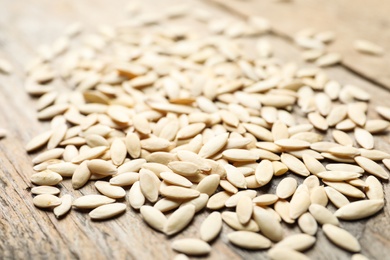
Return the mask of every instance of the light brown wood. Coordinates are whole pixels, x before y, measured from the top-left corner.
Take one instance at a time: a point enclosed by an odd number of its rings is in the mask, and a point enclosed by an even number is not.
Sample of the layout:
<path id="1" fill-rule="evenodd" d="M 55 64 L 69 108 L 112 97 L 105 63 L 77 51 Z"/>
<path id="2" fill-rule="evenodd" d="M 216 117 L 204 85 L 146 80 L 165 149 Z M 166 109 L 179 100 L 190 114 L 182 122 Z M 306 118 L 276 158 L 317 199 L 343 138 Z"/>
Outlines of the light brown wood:
<path id="1" fill-rule="evenodd" d="M 335 41 L 329 46 L 329 51 L 337 52 L 342 54 L 342 65 L 349 70 L 362 76 L 373 82 L 390 89 L 390 73 L 388 69 L 390 66 L 390 34 L 389 30 L 390 18 L 388 11 L 390 8 L 390 1 L 374 0 L 369 2 L 362 0 L 358 0 L 353 2 L 346 0 L 319 1 L 313 0 L 291 1 L 256 1 L 250 0 L 246 1 L 232 0 L 210 0 L 232 12 L 242 16 L 259 15 L 270 20 L 273 28 L 276 33 L 291 40 L 298 31 L 307 28 L 311 28 L 318 32 L 323 31 L 334 31 L 336 35 Z M 363 39 L 371 41 L 385 49 L 385 54 L 379 57 L 377 56 L 366 55 L 358 52 L 354 49 L 354 40 Z"/>
<path id="2" fill-rule="evenodd" d="M 34 51 L 39 44 L 52 42 L 67 25 L 75 21 L 81 21 L 90 29 L 99 24 L 115 24 L 125 17 L 123 10 L 128 1 L 123 0 L 111 1 L 98 0 L 92 1 L 38 0 L 36 1 L 0 1 L 0 56 L 8 59 L 15 66 L 15 73 L 10 76 L 0 75 L 0 126 L 8 129 L 9 135 L 0 141 L 0 258 L 6 259 L 171 259 L 177 254 L 170 249 L 171 242 L 176 238 L 199 237 L 199 227 L 209 211 L 202 211 L 182 234 L 168 238 L 148 227 L 143 221 L 139 213 L 130 209 L 124 214 L 112 220 L 100 222 L 90 220 L 85 212 L 74 210 L 63 219 L 57 220 L 52 213 L 36 209 L 32 202 L 30 177 L 33 173 L 31 161 L 35 154 L 28 155 L 23 147 L 34 136 L 49 128 L 48 123 L 37 121 L 35 112 L 36 100 L 30 98 L 25 92 L 23 86 L 24 73 L 23 66 L 34 55 Z M 342 226 L 358 238 L 363 248 L 362 253 L 371 259 L 385 259 L 390 254 L 389 185 L 385 182 L 384 187 L 386 198 L 385 209 L 370 219 L 357 222 L 341 222 Z M 378 117 L 374 111 L 374 105 L 388 105 L 390 97 L 389 92 L 352 73 L 341 65 L 327 70 L 331 78 L 344 83 L 354 84 L 370 92 L 373 98 L 368 115 L 374 118 Z M 212 251 L 208 259 L 266 259 L 266 252 L 242 250 L 228 243 L 227 234 L 232 230 L 224 225 L 222 234 L 212 245 Z M 318 241 L 314 247 L 305 252 L 313 259 L 350 259 L 350 254 L 332 245 L 320 231 L 317 236 Z M 275 50 L 275 55 L 286 61 L 294 61 L 303 66 L 299 50 L 286 39 L 276 36 L 267 36 Z M 207 2 L 193 0 L 187 2 L 208 10 L 216 17 L 230 16 L 239 19 L 230 13 Z M 68 179 L 60 185 L 62 194 L 70 193 L 74 197 L 84 194 L 96 193 L 91 184 L 75 192 Z M 388 134 L 376 137 L 376 148 L 390 153 L 390 138 Z M 145 2 L 145 5 L 160 11 L 167 3 L 174 4 L 180 2 L 176 0 L 150 1 Z M 279 180 L 273 180 L 271 185 L 261 188 L 259 193 L 274 193 Z M 297 15 L 284 11 L 285 23 L 294 23 Z M 283 224 L 285 235 L 299 232 L 298 228 Z M 238 2 L 251 5 L 254 10 L 262 8 L 260 1 Z M 277 4 L 284 8 L 280 2 L 264 1 L 270 5 Z M 303 179 L 291 174 L 300 184 Z M 378 26 L 373 22 L 372 27 Z M 318 15 L 323 12 L 317 10 Z M 387 19 L 385 14 L 382 19 Z"/>

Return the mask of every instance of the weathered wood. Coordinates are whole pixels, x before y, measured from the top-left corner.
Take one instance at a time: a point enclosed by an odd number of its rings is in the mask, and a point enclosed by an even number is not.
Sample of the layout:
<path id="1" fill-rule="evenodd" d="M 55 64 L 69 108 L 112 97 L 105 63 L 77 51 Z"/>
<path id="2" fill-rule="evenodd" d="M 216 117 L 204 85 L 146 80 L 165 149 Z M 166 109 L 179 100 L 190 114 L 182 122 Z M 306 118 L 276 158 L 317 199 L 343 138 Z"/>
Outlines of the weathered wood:
<path id="1" fill-rule="evenodd" d="M 25 93 L 23 86 L 23 64 L 34 56 L 34 49 L 41 44 L 53 42 L 68 23 L 80 20 L 90 28 L 97 24 L 114 24 L 123 18 L 123 8 L 128 1 L 122 0 L 108 2 L 103 0 L 90 1 L 39 0 L 35 1 L 16 2 L 4 1 L 0 2 L 0 55 L 5 57 L 15 65 L 15 73 L 10 76 L 0 75 L 0 126 L 8 129 L 9 135 L 0 142 L 0 258 L 6 259 L 172 259 L 175 254 L 170 248 L 171 241 L 176 238 L 198 237 L 201 222 L 208 215 L 207 211 L 202 212 L 182 234 L 169 238 L 149 228 L 142 220 L 138 212 L 130 210 L 116 219 L 101 222 L 91 221 L 85 212 L 74 210 L 63 219 L 57 220 L 52 213 L 36 209 L 32 203 L 32 197 L 29 191 L 31 186 L 29 178 L 33 172 L 31 162 L 32 156 L 26 154 L 24 146 L 31 137 L 49 128 L 48 123 L 37 122 L 35 108 L 36 102 Z M 361 252 L 371 259 L 385 259 L 390 253 L 389 189 L 389 185 L 385 183 L 385 194 L 387 199 L 385 209 L 370 219 L 357 222 L 341 222 L 345 228 L 359 238 L 363 248 Z M 388 104 L 390 93 L 351 73 L 341 66 L 328 69 L 330 77 L 343 83 L 351 83 L 370 91 L 373 97 L 372 105 L 383 105 Z M 214 242 L 210 259 L 266 259 L 266 253 L 241 250 L 228 243 L 226 235 L 232 230 L 224 225 L 223 231 L 219 239 Z M 317 244 L 306 252 L 312 259 L 350 259 L 350 254 L 334 246 L 319 231 Z M 294 61 L 301 65 L 300 51 L 283 38 L 267 35 L 275 50 L 275 55 L 286 61 Z M 62 194 L 69 193 L 75 196 L 97 192 L 89 185 L 79 191 L 73 191 L 69 179 L 60 185 Z M 210 11 L 217 18 L 232 15 L 205 2 L 191 1 L 190 3 Z M 390 153 L 389 134 L 376 137 L 376 147 Z M 178 3 L 176 0 L 147 1 L 145 5 L 160 10 L 168 3 Z M 260 192 L 274 192 L 279 180 L 273 180 L 271 185 L 264 187 Z M 285 234 L 298 233 L 298 228 L 284 225 Z M 371 105 L 369 115 L 377 117 Z M 301 178 L 294 176 L 299 182 L 303 182 Z M 284 16 L 295 18 L 291 14 Z"/>
<path id="2" fill-rule="evenodd" d="M 361 75 L 374 82 L 390 89 L 390 71 L 387 69 L 390 65 L 390 35 L 389 31 L 390 17 L 387 12 L 390 8 L 390 2 L 386 1 L 376 0 L 368 2 L 363 0 L 354 1 L 353 3 L 347 0 L 321 1 L 310 0 L 296 1 L 252 1 L 222 0 L 211 0 L 220 5 L 244 16 L 253 15 L 259 15 L 270 20 L 273 28 L 275 32 L 292 39 L 297 32 L 306 28 L 312 28 L 318 32 L 330 30 L 336 32 L 336 39 L 329 47 L 329 51 L 333 51 L 341 53 L 343 58 L 342 63 L 348 69 Z M 362 54 L 356 51 L 353 47 L 353 42 L 358 39 L 363 39 L 371 41 L 381 46 L 386 50 L 384 55 L 380 57 Z"/>

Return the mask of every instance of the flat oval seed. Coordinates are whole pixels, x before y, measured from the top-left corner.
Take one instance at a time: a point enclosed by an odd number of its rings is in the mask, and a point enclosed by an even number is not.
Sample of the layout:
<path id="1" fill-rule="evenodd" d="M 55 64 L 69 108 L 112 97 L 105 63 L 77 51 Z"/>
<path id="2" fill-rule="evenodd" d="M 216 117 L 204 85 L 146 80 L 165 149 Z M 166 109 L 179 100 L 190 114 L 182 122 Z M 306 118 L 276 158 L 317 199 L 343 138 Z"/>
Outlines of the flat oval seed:
<path id="1" fill-rule="evenodd" d="M 34 187 L 31 189 L 31 193 L 37 195 L 43 194 L 47 194 L 56 195 L 60 193 L 60 190 L 58 188 L 50 186 L 36 186 L 38 187 Z"/>
<path id="2" fill-rule="evenodd" d="M 282 179 L 279 183 L 276 190 L 276 195 L 280 198 L 285 199 L 293 195 L 297 187 L 297 182 L 294 178 L 290 177 L 285 177 L 287 178 Z"/>
<path id="3" fill-rule="evenodd" d="M 116 199 L 125 197 L 126 193 L 124 189 L 121 187 L 112 185 L 108 182 L 104 181 L 96 181 L 95 184 L 96 189 L 101 193 L 106 196 L 111 198 Z"/>
<path id="4" fill-rule="evenodd" d="M 195 214 L 195 206 L 190 204 L 183 207 L 181 207 L 172 213 L 172 214 L 168 219 L 164 227 L 164 233 L 168 235 L 172 235 L 182 230 L 190 223 L 193 218 Z"/>
<path id="5" fill-rule="evenodd" d="M 159 193 L 159 188 L 158 184 L 155 179 L 156 179 L 156 177 L 152 171 L 142 169 L 140 172 L 140 178 L 139 180 L 140 188 L 142 192 L 146 199 L 153 203 L 157 201 Z"/>
<path id="6" fill-rule="evenodd" d="M 200 181 L 196 188 L 199 192 L 207 194 L 209 196 L 210 196 L 215 193 L 216 189 L 218 188 L 220 181 L 220 176 L 217 174 L 212 174 L 208 176 L 207 176 Z"/>
<path id="7" fill-rule="evenodd" d="M 102 220 L 114 217 L 122 213 L 126 210 L 126 204 L 122 203 L 113 203 L 111 204 L 103 205 L 96 208 L 89 213 L 89 216 L 94 220 Z"/>
<path id="8" fill-rule="evenodd" d="M 330 201 L 338 208 L 339 208 L 349 203 L 349 200 L 341 193 L 335 189 L 331 187 L 324 187 L 325 191 Z"/>
<path id="9" fill-rule="evenodd" d="M 372 135 L 367 130 L 360 128 L 355 128 L 354 133 L 355 138 L 358 144 L 364 148 L 367 149 L 373 149 L 374 147 L 374 139 Z"/>
<path id="10" fill-rule="evenodd" d="M 300 185 L 299 185 L 294 194 L 290 202 L 291 207 L 290 208 L 290 216 L 292 219 L 296 219 L 305 212 L 306 212 L 310 205 L 310 196 L 309 191 L 306 185 L 302 184 Z"/>
<path id="11" fill-rule="evenodd" d="M 295 173 L 302 176 L 308 176 L 310 173 L 303 163 L 300 160 L 293 156 L 289 154 L 285 153 L 284 152 L 281 156 L 281 160 L 289 169 L 290 170 Z"/>
<path id="12" fill-rule="evenodd" d="M 201 239 L 207 242 L 209 242 L 216 238 L 220 232 L 222 228 L 222 219 L 221 215 L 222 214 L 217 211 L 213 211 L 202 223 L 200 229 L 200 235 Z"/>
<path id="13" fill-rule="evenodd" d="M 62 181 L 63 180 L 62 176 L 55 172 L 49 170 L 45 170 L 34 174 L 30 177 L 31 182 L 37 185 L 43 185 L 52 186 L 56 185 Z"/>
<path id="14" fill-rule="evenodd" d="M 317 232 L 318 226 L 317 222 L 313 216 L 308 212 L 307 212 L 303 214 L 298 218 L 298 224 L 301 230 L 305 233 L 311 235 L 315 235 Z"/>
<path id="15" fill-rule="evenodd" d="M 74 189 L 78 189 L 82 187 L 87 183 L 91 176 L 91 173 L 87 165 L 88 161 L 84 161 L 77 167 L 72 176 L 72 186 Z"/>
<path id="16" fill-rule="evenodd" d="M 115 166 L 111 162 L 100 159 L 94 159 L 87 162 L 88 169 L 92 172 L 90 173 L 97 174 L 107 176 L 113 175 L 117 173 L 117 170 Z"/>
<path id="17" fill-rule="evenodd" d="M 259 184 L 259 185 L 263 186 L 269 183 L 271 180 L 273 176 L 273 166 L 271 161 L 267 160 L 262 160 L 258 165 L 256 168 L 255 172 L 256 180 Z"/>
<path id="18" fill-rule="evenodd" d="M 368 176 L 366 180 L 365 181 L 367 185 L 366 189 L 365 187 L 365 192 L 369 200 L 378 200 L 384 199 L 384 193 L 382 185 L 378 179 L 376 177 L 372 176 Z"/>
<path id="19" fill-rule="evenodd" d="M 59 218 L 63 216 L 68 213 L 71 209 L 72 205 L 72 199 L 71 195 L 67 194 L 66 194 L 61 197 L 61 204 L 53 209 L 54 215 L 57 217 L 55 218 Z"/>
<path id="20" fill-rule="evenodd" d="M 306 234 L 294 234 L 287 237 L 286 237 L 281 241 L 274 245 L 277 247 L 287 248 L 299 251 L 304 251 L 311 247 L 315 244 L 316 240 L 317 239 L 313 236 Z"/>
<path id="21" fill-rule="evenodd" d="M 187 177 L 188 176 L 194 176 L 198 174 L 199 172 L 198 166 L 195 164 L 190 162 L 176 161 L 174 162 L 170 162 L 168 165 L 168 167 L 174 171 L 174 172 Z"/>
<path id="22" fill-rule="evenodd" d="M 242 196 L 239 200 L 236 207 L 236 211 L 238 219 L 242 225 L 248 223 L 252 216 L 253 210 L 253 205 L 252 200 L 250 197 L 246 196 Z"/>
<path id="23" fill-rule="evenodd" d="M 228 138 L 229 134 L 227 133 L 223 133 L 225 134 L 221 134 L 213 138 L 209 141 L 203 145 L 198 154 L 203 158 L 208 158 L 215 154 L 219 151 L 226 145 Z"/>
<path id="24" fill-rule="evenodd" d="M 333 214 L 333 213 L 323 206 L 318 204 L 313 204 L 309 206 L 309 211 L 311 214 L 316 220 L 316 221 L 322 225 L 325 224 L 331 224 L 337 226 L 339 225 L 339 221 L 338 220 Z"/>
<path id="25" fill-rule="evenodd" d="M 287 259 L 302 260 L 307 260 L 311 259 L 309 258 L 303 254 L 297 251 L 283 247 L 275 247 L 268 251 L 268 256 L 273 260 L 283 260 Z"/>
<path id="26" fill-rule="evenodd" d="M 263 249 L 271 247 L 271 241 L 265 237 L 259 234 L 253 232 L 247 231 L 237 231 L 228 234 L 228 238 L 231 243 L 237 246 L 245 249 L 249 249 L 253 250 L 258 249 Z"/>
<path id="27" fill-rule="evenodd" d="M 164 227 L 167 221 L 167 219 L 163 213 L 161 211 L 154 207 L 150 206 L 143 206 L 140 208 L 140 212 L 145 222 L 153 228 L 161 232 L 165 231 L 164 230 Z"/>
<path id="28" fill-rule="evenodd" d="M 354 252 L 359 252 L 361 248 L 359 243 L 355 237 L 345 230 L 330 224 L 324 224 L 322 228 L 324 232 L 328 239 L 338 246 L 349 251 Z"/>
<path id="29" fill-rule="evenodd" d="M 73 206 L 84 209 L 92 209 L 98 207 L 102 205 L 109 204 L 115 202 L 115 199 L 113 199 L 103 195 L 99 195 L 93 194 L 91 195 L 86 195 L 78 198 L 73 201 Z"/>
<path id="30" fill-rule="evenodd" d="M 194 256 L 204 255 L 210 253 L 211 249 L 211 247 L 205 242 L 201 240 L 192 238 L 187 238 L 183 239 L 177 240 L 172 243 L 172 248 L 177 251 L 189 255 L 196 255 Z"/>
<path id="31" fill-rule="evenodd" d="M 378 164 L 372 160 L 369 159 L 362 156 L 358 156 L 354 158 L 357 164 L 361 167 L 366 171 L 378 177 L 386 180 L 389 179 L 389 173 L 383 168 Z"/>
<path id="32" fill-rule="evenodd" d="M 122 173 L 111 178 L 109 182 L 110 182 L 111 185 L 122 186 L 129 186 L 133 184 L 137 181 L 139 180 L 139 173 L 135 172 L 125 172 L 127 173 Z"/>
<path id="33" fill-rule="evenodd" d="M 363 200 L 350 203 L 343 206 L 337 210 L 334 214 L 337 218 L 341 219 L 350 220 L 355 220 L 365 218 L 374 214 L 381 210 L 384 206 L 384 201 L 381 199 L 377 200 Z"/>
<path id="34" fill-rule="evenodd" d="M 61 199 L 56 196 L 49 194 L 42 194 L 35 196 L 33 199 L 33 203 L 36 207 L 43 208 L 49 208 L 57 206 L 61 204 Z"/>
<path id="35" fill-rule="evenodd" d="M 160 190 L 161 195 L 162 195 L 168 198 L 175 199 L 189 199 L 199 197 L 200 193 L 199 191 L 187 188 L 176 186 L 165 186 L 167 187 L 162 187 Z"/>
<path id="36" fill-rule="evenodd" d="M 160 175 L 161 178 L 165 181 L 171 184 L 175 185 L 189 188 L 192 186 L 192 182 L 191 182 L 186 178 L 178 174 L 170 172 L 161 172 Z"/>
<path id="37" fill-rule="evenodd" d="M 256 223 L 255 221 L 251 220 L 246 224 L 245 225 L 241 224 L 236 213 L 234 212 L 224 211 L 221 215 L 224 222 L 230 227 L 235 230 L 246 231 L 258 232 L 259 231 L 259 227 Z"/>
<path id="38" fill-rule="evenodd" d="M 281 225 L 277 219 L 266 210 L 260 207 L 255 206 L 253 213 L 253 217 L 255 221 L 258 225 L 261 231 L 265 236 L 271 240 L 276 242 L 282 240 L 283 236 L 283 230 Z"/>

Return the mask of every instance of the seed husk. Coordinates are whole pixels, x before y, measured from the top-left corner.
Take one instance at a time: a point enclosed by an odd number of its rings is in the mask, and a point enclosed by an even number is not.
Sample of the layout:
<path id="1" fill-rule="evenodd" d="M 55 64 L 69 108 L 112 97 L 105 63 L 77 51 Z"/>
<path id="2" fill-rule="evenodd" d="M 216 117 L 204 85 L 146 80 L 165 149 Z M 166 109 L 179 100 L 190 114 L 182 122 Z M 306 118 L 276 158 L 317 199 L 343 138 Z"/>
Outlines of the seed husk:
<path id="1" fill-rule="evenodd" d="M 61 199 L 56 196 L 49 194 L 42 194 L 35 196 L 33 199 L 33 203 L 36 207 L 43 208 L 51 208 L 57 206 L 61 204 Z"/>
<path id="2" fill-rule="evenodd" d="M 199 239 L 191 238 L 184 238 L 186 239 L 175 240 L 172 244 L 172 248 L 177 251 L 189 255 L 195 255 L 195 256 L 208 254 L 211 250 L 211 247 L 205 242 Z"/>
<path id="3" fill-rule="evenodd" d="M 260 158 L 256 154 L 251 152 L 250 150 L 240 149 L 227 149 L 229 150 L 225 150 L 222 154 L 224 158 L 228 160 L 237 162 L 254 161 L 258 160 Z"/>
<path id="4" fill-rule="evenodd" d="M 324 232 L 328 239 L 336 245 L 342 248 L 352 252 L 359 252 L 361 248 L 359 243 L 356 238 L 347 231 L 341 228 L 335 226 L 331 224 L 324 224 L 322 228 Z"/>
<path id="5" fill-rule="evenodd" d="M 226 201 L 232 196 L 227 192 L 225 191 L 221 191 L 217 193 L 216 193 L 210 197 L 210 198 L 207 203 L 206 207 L 209 209 L 213 210 L 217 210 L 222 208 L 226 206 L 225 205 Z"/>
<path id="6" fill-rule="evenodd" d="M 113 203 L 111 204 L 110 204 L 99 206 L 91 211 L 88 215 L 94 220 L 102 220 L 110 218 L 117 216 L 122 213 L 126 210 L 126 204 L 122 203 Z"/>
<path id="7" fill-rule="evenodd" d="M 139 157 L 141 153 L 141 146 L 140 139 L 138 135 L 134 133 L 128 132 L 125 139 L 125 146 L 126 144 L 127 151 L 132 158 L 139 158 Z"/>
<path id="8" fill-rule="evenodd" d="M 352 202 L 343 206 L 337 210 L 334 214 L 337 218 L 341 219 L 350 220 L 356 220 L 368 217 L 376 213 L 383 208 L 385 202 L 381 199 L 378 200 L 376 199 L 374 200 L 359 200 L 361 201 Z"/>
<path id="9" fill-rule="evenodd" d="M 247 231 L 234 231 L 236 232 L 229 233 L 228 236 L 229 242 L 230 242 L 237 246 L 242 248 L 254 250 L 257 249 L 263 249 L 271 247 L 271 241 L 265 237 L 259 234 L 253 232 Z"/>
<path id="10" fill-rule="evenodd" d="M 213 211 L 202 223 L 200 229 L 200 235 L 201 239 L 207 242 L 209 242 L 215 239 L 219 234 L 222 228 L 222 219 L 221 215 L 222 214 L 217 211 Z"/>

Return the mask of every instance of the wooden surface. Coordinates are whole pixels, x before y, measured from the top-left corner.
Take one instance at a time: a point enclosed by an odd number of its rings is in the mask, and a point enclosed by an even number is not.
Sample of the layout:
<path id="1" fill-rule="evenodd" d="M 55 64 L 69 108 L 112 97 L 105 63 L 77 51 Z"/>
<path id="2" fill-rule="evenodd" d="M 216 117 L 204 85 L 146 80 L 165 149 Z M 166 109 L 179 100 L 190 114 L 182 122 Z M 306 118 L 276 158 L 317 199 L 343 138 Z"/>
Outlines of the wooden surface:
<path id="1" fill-rule="evenodd" d="M 259 15 L 270 20 L 275 32 L 291 40 L 298 31 L 307 28 L 311 28 L 317 31 L 334 31 L 336 34 L 336 40 L 330 45 L 329 50 L 341 53 L 343 58 L 342 65 L 346 68 L 380 85 L 390 89 L 390 40 L 390 17 L 387 12 L 390 10 L 390 1 L 376 0 L 371 1 L 357 0 L 352 2 L 347 0 L 331 1 L 304 0 L 284 1 L 263 1 L 249 0 L 245 1 L 235 0 L 212 0 L 212 1 L 234 13 L 244 16 L 255 15 Z M 371 41 L 385 48 L 386 52 L 384 56 L 380 57 L 365 55 L 357 52 L 353 47 L 353 42 L 358 39 L 363 39 Z"/>
<path id="2" fill-rule="evenodd" d="M 29 189 L 31 185 L 29 179 L 32 173 L 31 157 L 25 153 L 24 146 L 30 138 L 48 128 L 48 124 L 36 121 L 35 102 L 23 90 L 23 64 L 34 56 L 34 51 L 39 44 L 52 42 L 69 23 L 76 21 L 84 22 L 87 28 L 99 24 L 114 24 L 126 17 L 123 11 L 128 1 L 123 0 L 111 1 L 99 0 L 93 1 L 38 0 L 34 1 L 0 1 L 0 56 L 8 59 L 15 66 L 15 73 L 10 76 L 0 75 L 0 126 L 9 130 L 9 136 L 0 142 L 0 259 L 165 259 L 172 259 L 176 254 L 170 248 L 170 242 L 176 238 L 199 236 L 198 229 L 201 222 L 208 213 L 204 211 L 196 217 L 191 226 L 179 235 L 168 238 L 146 226 L 137 212 L 128 209 L 124 215 L 112 220 L 103 222 L 91 222 L 86 214 L 75 210 L 63 219 L 57 220 L 52 213 L 38 210 L 32 205 L 32 199 Z M 342 222 L 342 226 L 358 238 L 362 246 L 362 253 L 371 259 L 385 260 L 390 254 L 390 212 L 389 207 L 390 189 L 388 183 L 384 183 L 386 206 L 380 213 L 369 219 L 357 222 Z M 327 69 L 330 77 L 344 83 L 354 84 L 372 93 L 373 98 L 369 113 L 370 117 L 377 117 L 372 109 L 374 105 L 389 105 L 390 93 L 353 73 L 343 66 Z M 253 252 L 238 249 L 227 242 L 226 234 L 232 230 L 225 226 L 219 239 L 212 243 L 213 249 L 209 259 L 266 259 L 266 252 Z M 321 231 L 318 231 L 316 245 L 305 253 L 313 259 L 349 259 L 351 255 L 328 242 Z M 286 61 L 294 61 L 302 65 L 300 51 L 287 40 L 276 36 L 267 36 L 274 46 L 276 56 Z M 208 10 L 218 17 L 230 16 L 239 19 L 241 18 L 207 1 L 188 1 L 189 4 Z M 289 23 L 294 24 L 298 19 L 295 14 L 285 11 L 287 7 L 273 1 L 263 1 L 271 6 L 268 13 L 276 15 L 279 9 L 285 19 L 292 17 Z M 60 185 L 62 194 L 69 193 L 76 197 L 83 193 L 92 193 L 92 189 L 87 187 L 77 192 L 72 190 L 69 180 Z M 376 137 L 376 147 L 390 153 L 389 134 Z M 174 0 L 148 1 L 149 5 L 158 10 L 167 4 L 173 4 L 179 2 Z M 262 1 L 239 1 L 241 7 L 252 5 L 254 11 L 261 10 Z M 285 225 L 285 235 L 298 232 L 298 228 Z M 371 32 L 367 35 L 358 35 L 363 38 L 372 39 L 383 37 Z M 389 72 L 387 68 L 387 76 L 382 74 L 384 79 L 383 84 L 389 84 Z M 326 2 L 336 8 L 336 0 Z M 269 189 L 276 189 L 274 181 Z M 296 1 L 298 5 L 303 5 L 303 1 Z M 337 8 L 343 8 L 343 0 Z M 386 70 L 375 71 L 380 74 Z M 385 12 L 383 19 L 388 19 Z M 375 29 L 378 24 L 371 24 Z M 362 68 L 369 71 L 373 68 Z M 354 52 L 350 56 L 358 56 Z M 365 76 L 373 76 L 366 72 Z"/>

